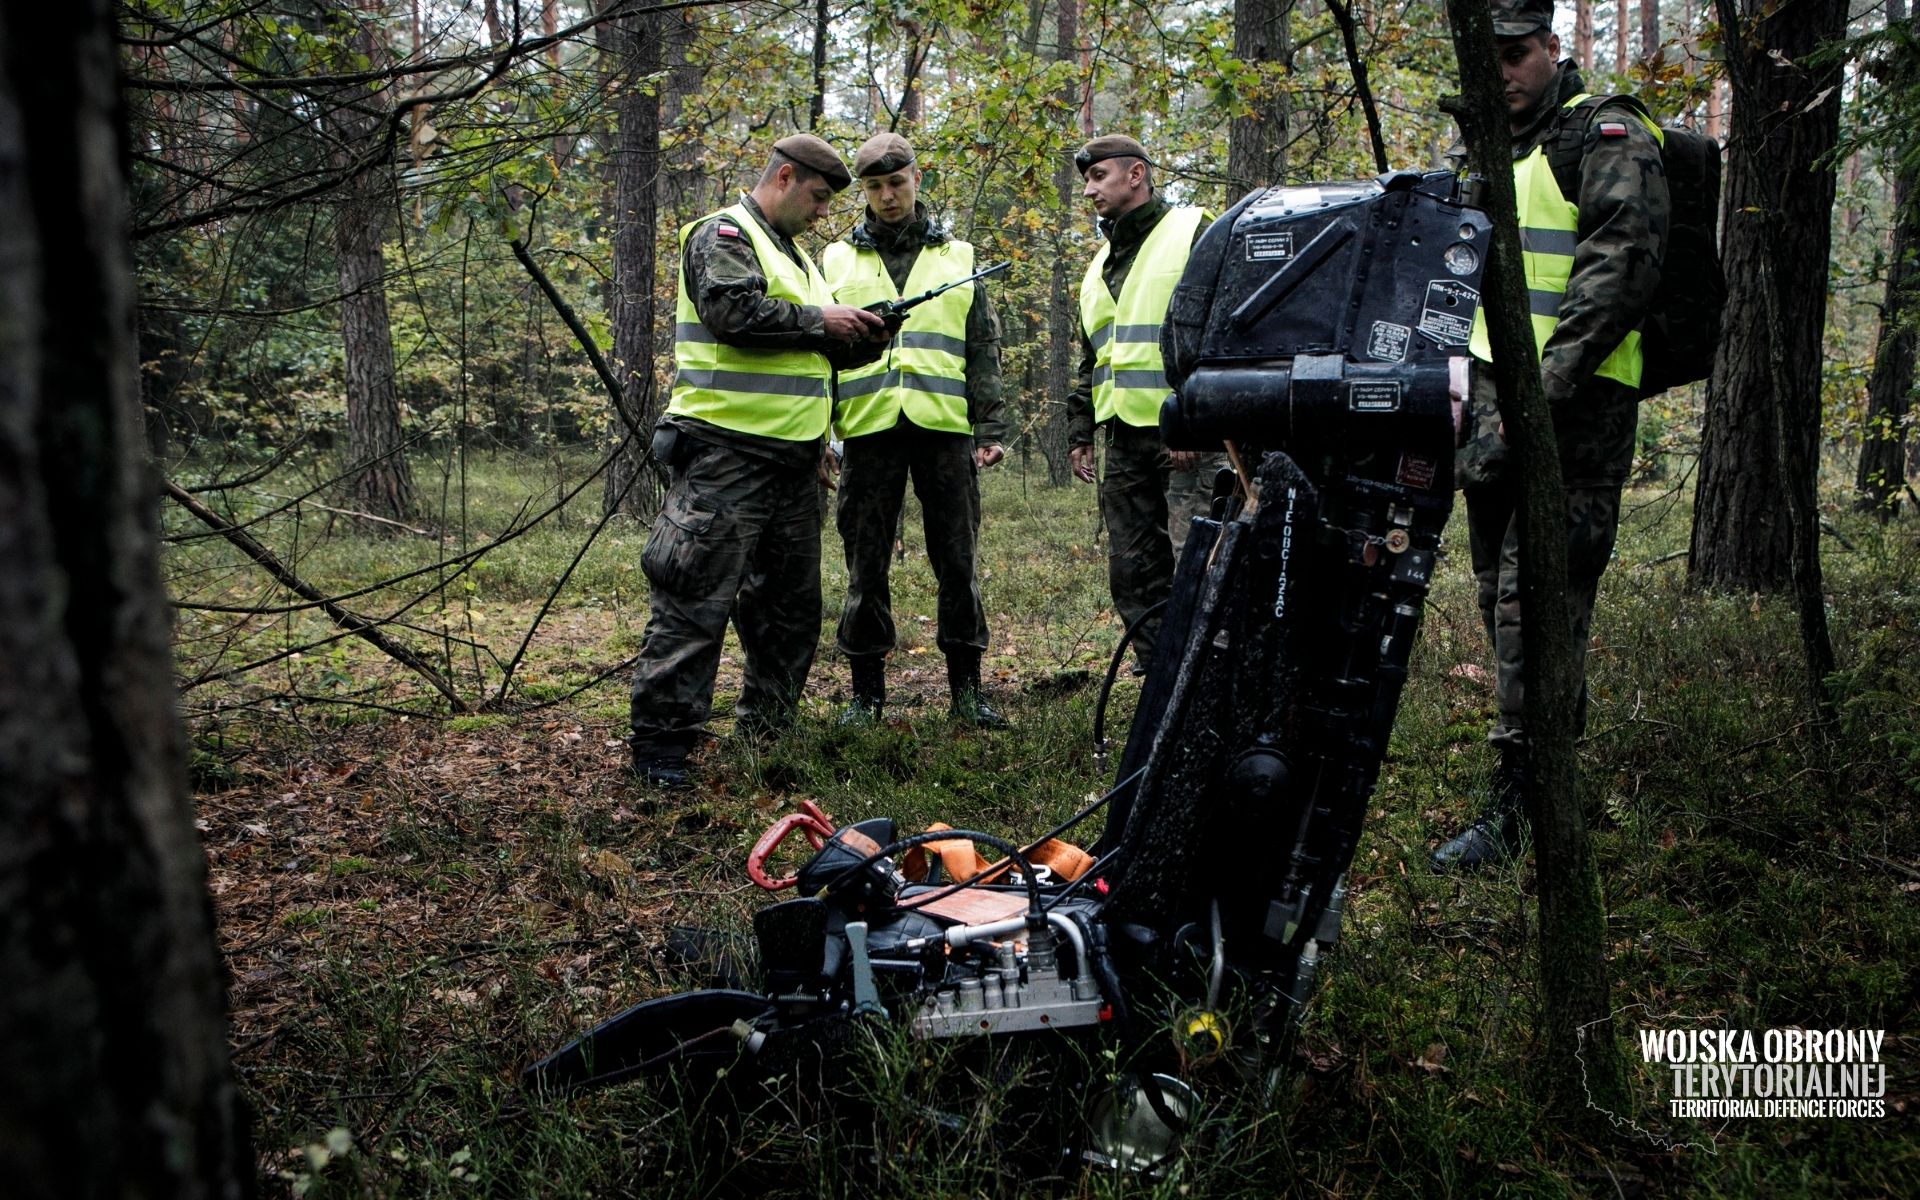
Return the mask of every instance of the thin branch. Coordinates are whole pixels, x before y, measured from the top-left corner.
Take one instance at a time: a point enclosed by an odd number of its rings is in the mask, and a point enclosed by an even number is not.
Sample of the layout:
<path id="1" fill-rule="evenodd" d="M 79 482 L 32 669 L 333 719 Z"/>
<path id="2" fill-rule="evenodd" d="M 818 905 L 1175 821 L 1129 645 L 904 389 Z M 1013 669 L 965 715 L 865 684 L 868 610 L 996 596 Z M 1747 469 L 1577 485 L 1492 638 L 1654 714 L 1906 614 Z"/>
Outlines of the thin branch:
<path id="1" fill-rule="evenodd" d="M 1327 6 L 1341 29 L 1347 61 L 1351 71 L 1356 92 L 1363 110 L 1378 171 L 1384 174 L 1390 169 L 1380 118 L 1369 83 L 1366 64 L 1357 46 L 1357 29 L 1350 5 L 1340 0 L 1327 0 Z"/>
<path id="2" fill-rule="evenodd" d="M 623 389 L 609 368 L 587 329 L 544 272 L 533 259 L 524 242 L 514 239 L 509 243 L 516 257 L 531 276 L 589 357 L 609 395 L 616 412 L 627 427 L 630 439 L 639 440 L 641 431 L 627 410 Z M 506 668 L 493 702 L 496 706 L 504 700 L 511 679 L 536 633 L 559 594 L 588 551 L 620 508 L 634 485 L 653 464 L 650 440 L 612 503 L 604 506 L 600 520 L 547 595 Z"/>
<path id="3" fill-rule="evenodd" d="M 277 452 L 267 463 L 253 471 L 231 480 L 199 485 L 184 490 L 191 494 L 204 494 L 210 492 L 231 490 L 247 486 L 264 478 L 288 460 L 297 448 L 306 441 L 311 431 L 302 431 L 294 440 Z"/>
<path id="4" fill-rule="evenodd" d="M 168 479 L 162 483 L 168 495 L 203 523 L 216 530 L 285 587 L 315 604 L 345 630 L 364 639 L 388 656 L 422 677 L 446 698 L 455 713 L 468 710 L 448 680 L 415 652 L 385 636 L 374 623 L 331 600 L 301 578 L 266 547 L 244 531 L 233 526 Z"/>

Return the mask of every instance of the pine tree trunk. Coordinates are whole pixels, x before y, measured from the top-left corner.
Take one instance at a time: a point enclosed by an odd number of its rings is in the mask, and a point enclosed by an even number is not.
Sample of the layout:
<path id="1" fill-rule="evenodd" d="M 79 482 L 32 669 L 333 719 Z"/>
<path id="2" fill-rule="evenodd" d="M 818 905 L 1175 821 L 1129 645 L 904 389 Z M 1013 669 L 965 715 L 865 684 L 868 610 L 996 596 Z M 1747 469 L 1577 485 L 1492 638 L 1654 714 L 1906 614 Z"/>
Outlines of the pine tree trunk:
<path id="1" fill-rule="evenodd" d="M 1291 17 L 1294 0 L 1234 0 L 1234 30 L 1233 57 L 1244 63 L 1260 67 L 1252 114 L 1234 117 L 1229 126 L 1228 199 L 1230 203 L 1256 189 L 1283 181 L 1289 140 L 1289 97 L 1267 68 L 1288 62 L 1292 53 Z"/>
<path id="2" fill-rule="evenodd" d="M 370 89 L 358 89 L 328 117 L 336 142 L 335 161 L 343 166 L 368 156 L 374 159 L 349 178 L 336 211 L 335 237 L 341 304 L 349 458 L 357 469 L 351 484 L 352 507 L 375 516 L 406 522 L 417 508 L 410 466 L 401 448 L 404 441 L 393 359 L 382 244 L 394 213 L 396 194 L 390 166 L 377 142 L 384 134 L 380 98 Z M 387 57 L 373 16 L 361 16 L 349 43 L 353 51 L 378 66 Z M 393 532 L 393 526 L 370 521 L 364 525 L 368 532 Z"/>
<path id="3" fill-rule="evenodd" d="M 201 854 L 184 785 L 184 746 L 174 704 L 169 618 L 156 564 L 155 485 L 145 462 L 137 394 L 132 275 L 113 25 L 106 0 L 67 0 L 62 4 L 0 6 L 0 314 L 0 650 L 0 763 L 0 1033 L 6 1085 L 0 1089 L 0 1174 L 7 1196 L 30 1200 L 72 1197 L 227 1198 L 252 1194 L 254 1168 L 243 1106 L 231 1078 L 223 1010 L 223 984 Z"/>
<path id="4" fill-rule="evenodd" d="M 1810 112 L 1807 104 L 1840 81 L 1838 64 L 1811 70 L 1804 65 L 1810 54 L 1845 30 L 1846 0 L 1811 0 L 1760 16 L 1765 0 L 1738 0 L 1747 49 L 1729 67 L 1734 79 L 1723 247 L 1728 286 L 1724 333 L 1708 385 L 1689 562 L 1689 582 L 1696 587 L 1742 592 L 1780 590 L 1793 580 L 1795 528 L 1789 510 L 1797 505 L 1812 519 L 1821 404 L 1820 386 L 1835 175 L 1821 160 L 1836 142 L 1839 110 L 1837 90 Z M 1800 532 L 1817 545 L 1817 525 Z M 1790 474 L 1782 451 L 1801 465 Z"/>
<path id="5" fill-rule="evenodd" d="M 809 106 L 809 130 L 817 130 L 824 115 L 827 86 L 827 69 L 830 40 L 830 11 L 828 0 L 817 0 L 814 25 L 812 50 L 813 86 Z"/>
<path id="6" fill-rule="evenodd" d="M 659 125 L 663 140 L 682 125 L 688 100 L 699 93 L 707 70 L 694 56 L 700 29 L 700 9 L 685 9 L 661 15 L 661 60 L 666 72 L 666 86 L 661 99 Z M 705 213 L 712 204 L 698 142 L 690 137 L 665 150 L 666 169 L 660 173 L 660 204 L 671 230 Z"/>
<path id="7" fill-rule="evenodd" d="M 641 521 L 651 521 L 664 493 L 664 482 L 646 457 L 661 405 L 654 372 L 655 256 L 659 190 L 656 182 L 660 166 L 660 99 L 646 82 L 661 68 L 661 16 L 649 13 L 620 19 L 613 37 L 618 61 L 612 226 L 613 234 L 613 277 L 611 314 L 615 375 L 621 384 L 623 413 L 616 413 L 615 437 L 638 431 L 604 478 L 603 511 L 619 509 Z"/>
<path id="8" fill-rule="evenodd" d="M 1920 253 L 1916 225 L 1920 225 L 1920 195 L 1915 192 L 1915 172 L 1909 168 L 1896 171 L 1893 195 L 1894 223 L 1875 364 L 1869 383 L 1861 453 L 1857 472 L 1855 509 L 1879 515 L 1883 521 L 1897 514 L 1907 478 L 1910 401 L 1915 378 L 1916 336 L 1913 320 L 1914 292 L 1920 285 L 1915 259 Z M 1905 19 L 1905 0 L 1891 0 L 1887 19 L 1891 23 Z M 1903 63 L 1910 79 L 1914 65 Z"/>
<path id="9" fill-rule="evenodd" d="M 1591 72 L 1593 68 L 1594 32 L 1592 0 L 1576 0 L 1575 37 L 1575 58 L 1583 72 Z"/>
<path id="10" fill-rule="evenodd" d="M 924 94 L 920 79 L 926 57 L 931 48 L 922 44 L 924 29 L 919 19 L 908 18 L 899 23 L 906 38 L 901 77 L 904 81 L 898 111 L 900 126 L 910 131 L 918 127 L 925 119 Z"/>
<path id="11" fill-rule="evenodd" d="M 1064 153 L 1057 162 L 1054 182 L 1059 203 L 1054 232 L 1049 298 L 1046 417 L 1040 428 L 1040 448 L 1047 465 L 1047 479 L 1049 486 L 1067 486 L 1072 479 L 1068 456 L 1068 417 L 1065 400 L 1073 385 L 1080 351 L 1078 314 L 1073 293 L 1068 235 L 1081 205 L 1077 172 Z M 1077 49 L 1079 0 L 1058 0 L 1056 54 L 1058 61 L 1072 61 Z M 1070 85 L 1061 95 L 1064 112 L 1078 109 L 1076 89 Z"/>
<path id="12" fill-rule="evenodd" d="M 1579 796 L 1574 736 L 1581 677 L 1567 599 L 1566 496 L 1552 417 L 1542 386 L 1526 298 L 1505 105 L 1489 10 L 1481 0 L 1447 0 L 1463 92 L 1456 110 L 1470 154 L 1470 169 L 1487 180 L 1488 210 L 1496 226 L 1484 295 L 1502 417 L 1513 444 L 1520 474 L 1520 576 L 1526 680 L 1526 709 L 1540 899 L 1540 1037 L 1545 1046 L 1539 1082 L 1551 1108 L 1570 1122 L 1605 1128 L 1596 1107 L 1625 1113 L 1623 1066 L 1612 1026 L 1606 959 L 1606 912 Z"/>
<path id="13" fill-rule="evenodd" d="M 1644 61 L 1651 66 L 1657 64 L 1661 46 L 1659 0 L 1639 0 L 1641 54 Z"/>

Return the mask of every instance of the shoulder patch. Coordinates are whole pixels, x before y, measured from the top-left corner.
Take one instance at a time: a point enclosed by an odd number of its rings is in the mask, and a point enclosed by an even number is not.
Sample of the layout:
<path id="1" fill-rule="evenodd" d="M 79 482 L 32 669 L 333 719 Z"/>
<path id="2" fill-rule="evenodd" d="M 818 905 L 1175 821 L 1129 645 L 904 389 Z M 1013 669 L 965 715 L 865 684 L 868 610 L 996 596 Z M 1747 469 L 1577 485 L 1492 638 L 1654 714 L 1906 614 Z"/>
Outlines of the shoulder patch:
<path id="1" fill-rule="evenodd" d="M 1613 121 L 1603 121 L 1596 124 L 1597 135 L 1603 138 L 1613 138 L 1626 137 L 1629 131 L 1626 123 Z"/>
<path id="2" fill-rule="evenodd" d="M 724 221 L 715 221 L 715 232 L 717 236 L 733 238 L 740 238 L 742 234 L 740 229 L 734 224 Z"/>

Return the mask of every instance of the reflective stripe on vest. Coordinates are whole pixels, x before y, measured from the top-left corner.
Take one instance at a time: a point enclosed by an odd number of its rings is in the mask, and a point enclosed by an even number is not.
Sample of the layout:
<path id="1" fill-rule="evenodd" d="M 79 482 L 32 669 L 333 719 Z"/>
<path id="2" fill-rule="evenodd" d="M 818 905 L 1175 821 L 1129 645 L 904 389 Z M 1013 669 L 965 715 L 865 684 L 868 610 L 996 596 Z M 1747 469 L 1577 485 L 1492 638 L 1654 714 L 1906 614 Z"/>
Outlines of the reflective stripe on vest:
<path id="1" fill-rule="evenodd" d="M 1557 133 L 1515 164 L 1515 188 L 1530 316 L 1538 350 L 1542 352 L 1558 323 L 1560 306 L 1570 278 L 1578 237 L 1579 205 L 1562 194 L 1546 153 Z M 1635 329 L 1604 359 L 1594 374 L 1634 387 L 1639 386 L 1642 369 L 1641 334 Z M 1493 361 L 1483 307 L 1475 313 L 1469 344 L 1471 355 L 1484 361 Z M 1660 142 L 1664 138 L 1657 124 L 1635 112 Z M 1569 109 L 1589 97 L 1582 93 L 1562 105 Z"/>
<path id="2" fill-rule="evenodd" d="M 742 203 L 710 215 L 681 228 L 682 267 L 678 281 L 674 351 L 676 371 L 667 412 L 697 418 L 728 430 L 787 441 L 809 441 L 826 435 L 831 411 L 831 367 L 824 354 L 806 350 L 761 350 L 733 347 L 717 341 L 701 322 L 691 300 L 684 268 L 684 246 L 692 231 L 706 221 L 725 216 L 741 229 L 754 249 L 770 297 L 801 305 L 821 306 L 832 303 L 830 288 L 802 249 L 804 266 L 786 255 Z"/>
<path id="3" fill-rule="evenodd" d="M 1129 425 L 1157 428 L 1161 404 L 1169 392 L 1160 345 L 1160 330 L 1177 283 L 1185 268 L 1199 223 L 1209 215 L 1198 207 L 1171 208 L 1144 240 L 1128 272 L 1116 302 L 1102 277 L 1112 243 L 1102 244 L 1081 284 L 1080 307 L 1083 328 L 1094 350 L 1093 403 L 1096 424 L 1116 416 Z"/>
<path id="4" fill-rule="evenodd" d="M 921 429 L 958 433 L 970 432 L 966 394 L 965 332 L 975 284 L 953 289 L 911 311 L 887 353 L 875 362 L 845 371 L 839 375 L 834 424 L 836 435 L 845 438 L 893 429 L 902 414 Z M 958 240 L 920 248 L 902 291 L 896 289 L 879 252 L 840 242 L 832 243 L 822 255 L 822 267 L 837 302 L 858 307 L 903 295 L 914 296 L 974 273 L 974 249 L 970 244 Z"/>

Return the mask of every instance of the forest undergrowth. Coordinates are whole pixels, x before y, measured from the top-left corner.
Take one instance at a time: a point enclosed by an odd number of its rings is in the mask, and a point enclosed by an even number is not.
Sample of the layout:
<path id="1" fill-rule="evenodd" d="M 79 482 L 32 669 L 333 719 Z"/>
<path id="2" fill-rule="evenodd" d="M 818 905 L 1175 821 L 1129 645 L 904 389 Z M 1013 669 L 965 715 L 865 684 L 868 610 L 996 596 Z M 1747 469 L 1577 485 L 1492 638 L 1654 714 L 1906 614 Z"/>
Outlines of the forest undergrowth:
<path id="1" fill-rule="evenodd" d="M 507 702 L 484 705 L 522 633 L 598 519 L 596 488 L 550 523 L 489 555 L 410 615 L 410 632 L 477 703 L 457 716 L 414 676 L 350 638 L 227 679 L 219 671 L 334 633 L 311 610 L 255 619 L 182 608 L 178 634 L 192 742 L 197 811 L 231 984 L 234 1056 L 254 1117 L 266 1193 L 316 1196 L 1017 1196 L 1036 1190 L 993 1112 L 1023 1068 L 902 1044 L 881 1047 L 862 1128 L 792 1121 L 779 1094 L 732 1131 L 669 1091 L 631 1085 L 565 1102 L 526 1099 L 515 1086 L 520 1067 L 628 1003 L 706 982 L 661 954 L 667 932 L 688 925 L 741 936 L 762 897 L 744 874 L 745 851 L 768 823 L 808 797 L 842 820 L 889 815 L 910 831 L 937 819 L 1020 837 L 1044 830 L 1104 786 L 1089 748 L 1099 676 L 1116 641 L 1091 488 L 1050 489 L 1014 464 L 986 476 L 982 564 L 992 638 L 986 683 L 1015 727 L 986 735 L 951 725 L 913 502 L 893 588 L 902 631 L 887 722 L 849 731 L 832 723 L 848 679 L 831 643 L 845 571 L 828 521 L 821 652 L 799 729 L 769 751 L 730 738 L 731 653 L 691 796 L 649 794 L 624 775 L 625 672 L 646 618 L 639 529 L 615 522 L 583 557 L 529 646 Z M 1536 884 L 1530 864 L 1466 880 L 1432 875 L 1426 853 L 1473 814 L 1490 773 L 1491 683 L 1458 521 L 1430 604 L 1390 752 L 1354 867 L 1346 928 L 1297 1043 L 1296 1071 L 1276 1095 L 1224 1088 L 1205 1139 L 1156 1179 L 1086 1170 L 1049 1186 L 1083 1196 L 1460 1195 L 1920 1195 L 1920 530 L 1911 515 L 1884 528 L 1829 506 L 1825 577 L 1839 660 L 1833 725 L 1808 714 L 1793 610 L 1781 598 L 1705 596 L 1684 589 L 1688 488 L 1635 487 L 1594 626 L 1582 781 L 1609 908 L 1608 962 L 1626 1039 L 1641 1025 L 1886 1029 L 1887 1115 L 1869 1120 L 1666 1121 L 1654 1105 L 1598 1143 L 1548 1121 L 1532 1089 Z M 580 474 L 579 463 L 501 458 L 469 464 L 463 526 L 443 514 L 434 536 L 368 537 L 323 517 L 264 522 L 307 578 L 342 593 L 506 529 L 525 498 Z M 220 543 L 195 539 L 169 551 L 175 600 L 240 606 L 265 589 Z M 1261 831 L 1249 831 L 1244 858 L 1218 870 L 1263 871 Z M 1139 688 L 1123 675 L 1112 702 L 1117 734 Z M 376 612 L 398 589 L 353 602 Z"/>

